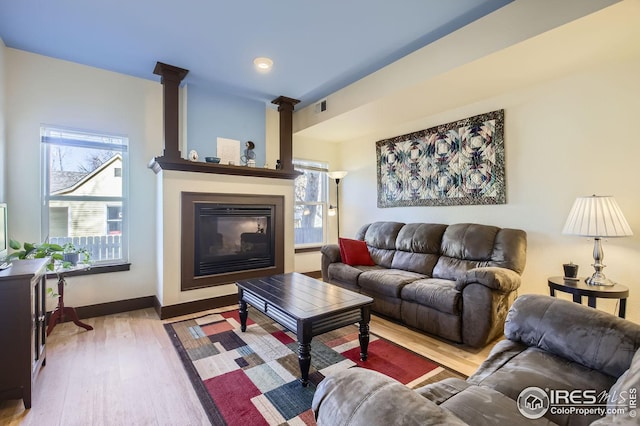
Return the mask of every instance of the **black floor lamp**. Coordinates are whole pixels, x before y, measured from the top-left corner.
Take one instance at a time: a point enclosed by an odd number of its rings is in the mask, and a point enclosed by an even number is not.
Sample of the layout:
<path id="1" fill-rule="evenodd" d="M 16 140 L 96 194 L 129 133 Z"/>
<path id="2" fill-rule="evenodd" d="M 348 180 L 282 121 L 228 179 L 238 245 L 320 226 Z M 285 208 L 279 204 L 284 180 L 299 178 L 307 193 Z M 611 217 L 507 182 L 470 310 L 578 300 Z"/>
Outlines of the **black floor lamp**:
<path id="1" fill-rule="evenodd" d="M 340 180 L 346 176 L 348 172 L 346 171 L 334 171 L 328 173 L 328 176 L 336 182 L 336 194 L 337 226 L 337 236 L 340 237 L 339 220 L 340 216 L 339 199 L 339 186 Z"/>

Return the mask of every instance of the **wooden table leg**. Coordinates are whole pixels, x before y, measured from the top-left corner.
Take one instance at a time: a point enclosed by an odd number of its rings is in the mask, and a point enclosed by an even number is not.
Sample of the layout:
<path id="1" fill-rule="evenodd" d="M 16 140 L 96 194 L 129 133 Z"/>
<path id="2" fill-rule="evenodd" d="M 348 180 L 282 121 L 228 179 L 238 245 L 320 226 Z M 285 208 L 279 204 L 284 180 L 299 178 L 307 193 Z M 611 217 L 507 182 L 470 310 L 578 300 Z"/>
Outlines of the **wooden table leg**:
<path id="1" fill-rule="evenodd" d="M 64 321 L 67 316 L 75 325 L 76 325 L 86 329 L 88 331 L 93 329 L 93 327 L 85 323 L 81 322 L 74 308 L 64 306 L 64 288 L 66 284 L 64 277 L 61 276 L 58 280 L 58 305 L 50 317 L 46 333 L 48 337 L 55 326 L 59 323 Z"/>
<path id="2" fill-rule="evenodd" d="M 627 298 L 622 298 L 621 300 L 620 298 L 619 317 L 624 319 L 626 314 L 626 306 Z"/>
<path id="3" fill-rule="evenodd" d="M 361 360 L 366 361 L 368 357 L 368 346 L 370 338 L 369 332 L 370 312 L 370 306 L 365 307 L 361 308 L 361 312 L 362 318 L 359 325 L 359 340 L 361 351 Z"/>
<path id="4" fill-rule="evenodd" d="M 246 331 L 246 327 L 248 315 L 247 304 L 243 299 L 243 290 L 239 288 L 239 316 L 241 323 L 241 331 L 244 332 Z"/>
<path id="5" fill-rule="evenodd" d="M 49 323 L 47 327 L 47 330 L 46 335 L 49 336 L 56 324 L 61 321 L 62 310 L 59 307 L 54 310 L 49 319 Z"/>
<path id="6" fill-rule="evenodd" d="M 84 328 L 88 331 L 93 329 L 93 327 L 85 323 L 81 322 L 75 310 L 75 308 L 69 307 L 64 307 L 63 309 L 62 318 L 67 317 L 76 325 L 80 327 Z"/>
<path id="7" fill-rule="evenodd" d="M 594 296 L 588 296 L 588 305 L 589 307 L 596 308 L 596 297 Z"/>
<path id="8" fill-rule="evenodd" d="M 307 387 L 308 383 L 309 372 L 311 363 L 311 342 L 312 338 L 311 327 L 311 323 L 298 324 L 297 336 L 298 340 L 298 355 L 299 365 L 301 372 L 301 382 L 303 387 Z"/>
<path id="9" fill-rule="evenodd" d="M 301 382 L 303 387 L 307 387 L 308 383 L 309 372 L 311 363 L 311 346 L 310 342 L 299 342 L 299 347 L 298 354 L 299 364 L 301 372 Z"/>
<path id="10" fill-rule="evenodd" d="M 582 296 L 578 294 L 573 294 L 573 302 L 581 304 L 582 302 Z"/>

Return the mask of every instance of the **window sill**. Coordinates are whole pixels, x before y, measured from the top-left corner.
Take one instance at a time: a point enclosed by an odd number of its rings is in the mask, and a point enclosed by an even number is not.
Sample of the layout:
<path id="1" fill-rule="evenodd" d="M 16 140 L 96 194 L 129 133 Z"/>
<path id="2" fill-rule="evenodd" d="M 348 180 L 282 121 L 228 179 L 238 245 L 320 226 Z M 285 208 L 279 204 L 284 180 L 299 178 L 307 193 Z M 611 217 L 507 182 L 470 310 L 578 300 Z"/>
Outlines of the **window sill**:
<path id="1" fill-rule="evenodd" d="M 318 252 L 320 251 L 322 246 L 314 246 L 316 247 L 311 247 L 295 248 L 295 253 L 301 253 Z"/>
<path id="2" fill-rule="evenodd" d="M 93 266 L 89 268 L 75 271 L 64 272 L 65 276 L 66 277 L 88 275 L 116 272 L 125 271 L 129 271 L 131 264 L 129 263 L 119 263 L 117 264 L 109 264 Z M 58 277 L 55 272 L 48 272 L 46 276 L 48 280 L 49 279 L 57 279 Z"/>

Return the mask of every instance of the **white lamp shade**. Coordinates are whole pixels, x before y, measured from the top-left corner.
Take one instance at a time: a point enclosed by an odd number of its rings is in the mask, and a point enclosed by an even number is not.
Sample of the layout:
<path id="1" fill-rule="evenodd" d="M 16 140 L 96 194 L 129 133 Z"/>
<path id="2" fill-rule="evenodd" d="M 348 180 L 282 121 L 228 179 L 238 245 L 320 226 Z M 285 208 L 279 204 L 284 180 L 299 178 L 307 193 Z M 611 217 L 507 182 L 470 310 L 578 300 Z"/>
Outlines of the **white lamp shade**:
<path id="1" fill-rule="evenodd" d="M 331 179 L 341 179 L 345 177 L 348 173 L 347 171 L 331 171 L 333 172 L 329 172 L 328 175 Z"/>
<path id="2" fill-rule="evenodd" d="M 577 197 L 572 207 L 562 232 L 564 234 L 591 237 L 621 237 L 634 235 L 628 223 L 614 198 L 610 196 L 594 196 Z"/>

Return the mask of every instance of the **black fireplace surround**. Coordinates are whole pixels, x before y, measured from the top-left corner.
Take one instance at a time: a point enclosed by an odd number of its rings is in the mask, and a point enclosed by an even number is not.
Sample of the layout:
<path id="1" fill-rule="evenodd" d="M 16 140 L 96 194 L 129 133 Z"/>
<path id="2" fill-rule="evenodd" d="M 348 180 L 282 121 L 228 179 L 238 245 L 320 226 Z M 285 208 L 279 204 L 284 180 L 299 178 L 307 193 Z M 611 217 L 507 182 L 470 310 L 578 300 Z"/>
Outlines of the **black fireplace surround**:
<path id="1" fill-rule="evenodd" d="M 252 278 L 284 272 L 283 261 L 283 214 L 284 196 L 199 193 L 182 192 L 182 234 L 181 238 L 182 266 L 182 290 L 187 290 L 230 283 L 240 279 Z"/>

